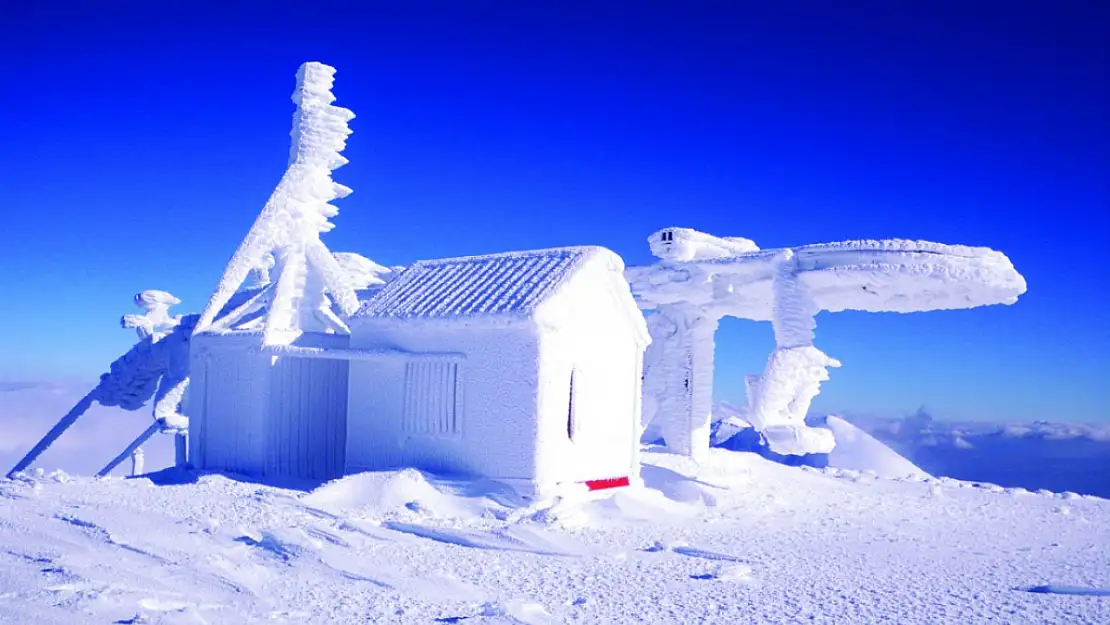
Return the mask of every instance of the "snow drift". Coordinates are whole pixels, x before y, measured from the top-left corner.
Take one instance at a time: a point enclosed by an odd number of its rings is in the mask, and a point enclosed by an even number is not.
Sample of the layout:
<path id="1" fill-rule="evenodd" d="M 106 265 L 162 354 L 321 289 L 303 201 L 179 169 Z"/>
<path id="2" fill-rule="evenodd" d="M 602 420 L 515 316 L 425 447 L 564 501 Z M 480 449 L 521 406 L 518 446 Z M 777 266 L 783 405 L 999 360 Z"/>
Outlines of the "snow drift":
<path id="1" fill-rule="evenodd" d="M 1110 622 L 1110 553 L 1100 547 L 1110 541 L 1110 501 L 985 488 L 947 479 L 887 480 L 845 469 L 803 470 L 774 464 L 754 455 L 711 450 L 701 464 L 672 454 L 644 453 L 643 486 L 603 496 L 569 496 L 523 508 L 508 506 L 488 484 L 462 482 L 410 470 L 353 476 L 304 493 L 198 473 L 154 474 L 146 478 L 94 480 L 63 475 L 0 483 L 0 622 L 85 624 L 120 623 L 444 623 L 483 624 L 746 622 L 1018 622 Z"/>

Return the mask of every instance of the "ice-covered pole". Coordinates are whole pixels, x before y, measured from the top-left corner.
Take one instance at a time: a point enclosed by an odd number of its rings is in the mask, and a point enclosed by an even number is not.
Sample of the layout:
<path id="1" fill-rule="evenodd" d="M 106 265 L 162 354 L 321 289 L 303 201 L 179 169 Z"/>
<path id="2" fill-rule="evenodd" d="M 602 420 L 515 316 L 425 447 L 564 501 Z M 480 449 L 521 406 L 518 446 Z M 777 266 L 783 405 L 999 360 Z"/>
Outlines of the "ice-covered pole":
<path id="1" fill-rule="evenodd" d="M 649 319 L 648 325 L 652 338 L 646 357 L 652 364 L 644 370 L 644 395 L 651 405 L 645 408 L 645 417 L 650 410 L 650 437 L 662 438 L 665 448 L 670 452 L 700 459 L 709 449 L 714 357 L 714 337 L 719 319 L 704 314 L 697 308 L 679 305 L 659 307 Z"/>
<path id="2" fill-rule="evenodd" d="M 772 451 L 782 454 L 828 453 L 836 443 L 829 430 L 810 428 L 805 423 L 805 418 L 813 399 L 819 392 L 819 384 L 828 378 L 827 367 L 837 367 L 841 364 L 813 346 L 816 313 L 818 308 L 799 277 L 797 257 L 792 250 L 783 250 L 776 259 L 772 284 L 772 320 L 776 343 L 765 370 L 756 383 L 749 385 L 749 417 L 753 426 L 763 434 Z"/>
<path id="3" fill-rule="evenodd" d="M 331 172 L 349 162 L 341 154 L 351 133 L 347 123 L 355 116 L 350 110 L 332 105 L 335 68 L 316 62 L 308 62 L 300 67 L 292 100 L 297 105 L 293 117 L 288 168 L 250 230 L 234 254 L 197 324 L 196 332 L 208 331 L 219 313 L 252 272 L 263 273 L 275 259 L 264 336 L 266 344 L 288 343 L 305 331 L 346 331 L 346 325 L 330 311 L 332 301 L 343 315 L 352 315 L 358 305 L 357 296 L 337 261 L 320 239 L 320 234 L 334 228 L 329 219 L 338 215 L 338 209 L 330 202 L 350 194 L 352 189 L 331 180 Z"/>
<path id="4" fill-rule="evenodd" d="M 107 477 L 120 464 L 130 457 L 144 443 L 160 431 L 160 425 L 157 421 L 153 423 L 135 439 L 118 455 L 114 458 L 102 469 L 97 473 L 97 477 Z"/>
<path id="5" fill-rule="evenodd" d="M 7 473 L 6 477 L 10 479 L 27 468 L 43 453 L 70 427 L 91 407 L 96 398 L 96 392 L 94 391 L 86 395 L 61 419 L 55 425 L 39 442 L 35 447 L 31 450 Z"/>
<path id="6" fill-rule="evenodd" d="M 137 447 L 132 453 L 131 458 L 132 463 L 131 468 L 131 476 L 134 477 L 142 474 L 144 469 L 144 453 L 141 447 Z"/>
<path id="7" fill-rule="evenodd" d="M 772 322 L 777 348 L 791 348 L 813 345 L 817 308 L 804 285 L 798 278 L 798 263 L 795 253 L 791 250 L 783 250 L 777 260 L 772 281 L 773 299 L 772 310 L 773 314 Z"/>

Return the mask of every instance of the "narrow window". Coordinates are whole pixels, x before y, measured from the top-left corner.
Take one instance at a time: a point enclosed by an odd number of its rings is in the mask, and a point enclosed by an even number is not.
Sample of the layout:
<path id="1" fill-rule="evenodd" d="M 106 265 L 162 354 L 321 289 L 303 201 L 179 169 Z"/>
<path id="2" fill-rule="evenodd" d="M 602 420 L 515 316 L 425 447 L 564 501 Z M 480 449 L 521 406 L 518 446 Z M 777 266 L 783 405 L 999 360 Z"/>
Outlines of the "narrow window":
<path id="1" fill-rule="evenodd" d="M 569 395 L 567 419 L 567 435 L 569 440 L 574 441 L 576 430 L 574 402 L 574 380 L 575 372 L 573 368 L 570 375 L 569 390 Z"/>

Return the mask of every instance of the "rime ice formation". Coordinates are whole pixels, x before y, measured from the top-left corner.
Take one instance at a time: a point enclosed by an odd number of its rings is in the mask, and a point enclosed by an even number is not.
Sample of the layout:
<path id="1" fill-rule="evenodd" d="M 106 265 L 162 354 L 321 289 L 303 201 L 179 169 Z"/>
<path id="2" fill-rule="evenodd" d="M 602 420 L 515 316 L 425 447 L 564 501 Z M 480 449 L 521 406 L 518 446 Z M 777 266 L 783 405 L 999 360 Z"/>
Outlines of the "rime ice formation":
<path id="1" fill-rule="evenodd" d="M 168 292 L 156 290 L 147 290 L 136 295 L 134 299 L 135 305 L 144 310 L 144 314 L 134 314 L 124 315 L 121 320 L 122 327 L 135 329 L 140 339 L 151 338 L 155 343 L 179 325 L 182 319 L 181 315 L 169 316 L 169 308 L 180 303 L 178 299 Z"/>
<path id="2" fill-rule="evenodd" d="M 363 256 L 353 253 L 337 252 L 333 255 L 346 276 L 349 284 L 355 291 L 365 291 L 374 290 L 386 284 L 401 271 L 404 267 L 385 267 Z"/>
<path id="3" fill-rule="evenodd" d="M 196 467 L 252 475 L 328 479 L 355 472 L 401 466 L 495 479 L 532 494 L 582 482 L 636 482 L 638 474 L 642 357 L 650 336 L 624 275 L 624 262 L 614 253 L 598 246 L 517 252 L 416 262 L 396 276 L 362 257 L 341 256 L 340 265 L 363 278 L 357 286 L 379 287 L 349 319 L 351 335 L 303 334 L 296 344 L 258 347 L 252 335 L 202 334 L 195 336 L 192 351 L 191 458 Z"/>
<path id="4" fill-rule="evenodd" d="M 671 228 L 660 232 L 658 237 L 652 237 L 649 241 L 651 252 L 658 257 L 665 260 L 681 262 L 729 257 L 759 250 L 758 246 L 752 240 L 740 237 L 717 237 L 686 228 Z"/>
<path id="5" fill-rule="evenodd" d="M 650 236 L 649 245 L 660 261 L 652 266 L 631 267 L 625 272 L 642 309 L 650 310 L 648 324 L 653 340 L 645 357 L 643 428 L 646 440 L 662 438 L 670 450 L 699 458 L 708 449 L 715 331 L 720 317 L 729 316 L 772 322 L 777 344 L 762 375 L 750 377 L 748 419 L 762 433 L 773 451 L 782 454 L 828 453 L 835 443 L 829 430 L 808 428 L 803 421 L 821 382 L 828 379 L 827 369 L 841 364 L 813 346 L 816 314 L 820 311 L 912 312 L 1015 303 L 1027 285 L 1004 254 L 985 248 L 903 240 L 851 241 L 762 251 L 748 239 L 720 238 L 684 228 L 667 228 Z"/>
<path id="6" fill-rule="evenodd" d="M 136 411 L 153 398 L 154 423 L 100 473 L 107 474 L 157 431 L 178 434 L 176 444 L 179 464 L 185 461 L 185 433 L 190 423 L 181 410 L 190 384 L 191 343 L 202 335 L 245 334 L 244 341 L 261 334 L 267 347 L 284 347 L 306 332 L 340 337 L 345 343 L 348 330 L 344 318 L 356 310 L 360 296 L 368 299 L 403 268 L 387 268 L 354 253 L 330 254 L 319 235 L 333 227 L 327 220 L 338 213 L 329 201 L 349 195 L 351 189 L 333 182 L 329 173 L 347 162 L 342 156 L 352 112 L 331 105 L 334 69 L 319 63 L 306 63 L 298 71 L 290 155 L 287 171 L 234 255 L 202 315 L 170 315 L 169 308 L 181 302 L 168 292 L 151 290 L 136 295 L 135 302 L 145 312 L 123 316 L 122 327 L 135 329 L 141 341 L 113 363 L 96 388 L 83 398 L 11 472 L 22 471 L 95 402 Z M 285 375 L 297 367 L 291 366 L 278 369 Z"/>
<path id="7" fill-rule="evenodd" d="M 180 301 L 166 291 L 148 290 L 134 296 L 135 304 L 146 311 L 143 315 L 132 314 L 121 317 L 121 327 L 135 329 L 141 340 L 111 364 L 109 372 L 102 375 L 96 387 L 77 403 L 9 473 L 9 477 L 26 469 L 95 402 L 105 406 L 116 406 L 129 411 L 138 410 L 153 398 L 153 415 L 156 422 L 133 443 L 134 448 L 158 431 L 182 435 L 188 428 L 188 419 L 180 412 L 189 380 L 189 340 L 198 315 L 169 315 L 169 308 Z M 121 462 L 131 453 L 130 449 L 116 461 Z M 113 463 L 101 473 L 106 474 L 114 467 Z"/>
<path id="8" fill-rule="evenodd" d="M 163 431 L 183 433 L 188 429 L 188 419 L 179 411 L 189 384 L 189 339 L 197 319 L 197 315 L 169 315 L 169 308 L 181 301 L 165 291 L 147 290 L 135 296 L 135 304 L 147 311 L 145 315 L 126 315 L 120 320 L 124 328 L 135 328 L 141 340 L 122 357 L 113 362 L 109 373 L 102 376 L 100 383 L 93 392 L 98 403 L 108 406 L 119 406 L 128 410 L 137 410 L 147 401 L 154 397 L 153 416 Z"/>
<path id="9" fill-rule="evenodd" d="M 292 137 L 288 169 L 247 235 L 234 254 L 197 325 L 197 332 L 223 332 L 256 327 L 239 327 L 240 323 L 258 316 L 259 310 L 266 310 L 259 322 L 265 345 L 289 344 L 304 332 L 347 333 L 348 329 L 341 316 L 353 314 L 358 306 L 357 295 L 346 273 L 319 237 L 334 227 L 328 220 L 339 212 L 330 202 L 348 195 L 352 189 L 332 181 L 330 173 L 348 162 L 341 154 L 350 131 L 347 123 L 355 116 L 350 110 L 331 105 L 335 69 L 315 61 L 303 64 L 297 74 L 297 86 L 291 100 L 298 106 L 293 118 Z M 258 290 L 217 323 L 216 317 L 232 299 L 246 279 L 253 276 Z"/>

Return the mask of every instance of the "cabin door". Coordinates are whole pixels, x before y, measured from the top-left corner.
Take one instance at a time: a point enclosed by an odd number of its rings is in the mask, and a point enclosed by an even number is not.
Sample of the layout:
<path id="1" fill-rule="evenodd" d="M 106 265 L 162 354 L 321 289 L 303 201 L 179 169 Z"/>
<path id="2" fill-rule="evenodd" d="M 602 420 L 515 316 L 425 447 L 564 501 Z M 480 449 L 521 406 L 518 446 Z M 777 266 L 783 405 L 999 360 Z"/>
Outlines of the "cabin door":
<path id="1" fill-rule="evenodd" d="M 348 376 L 348 362 L 344 360 L 280 357 L 274 362 L 271 374 L 271 414 L 267 473 L 276 476 L 318 480 L 329 480 L 343 475 L 345 462 Z"/>

